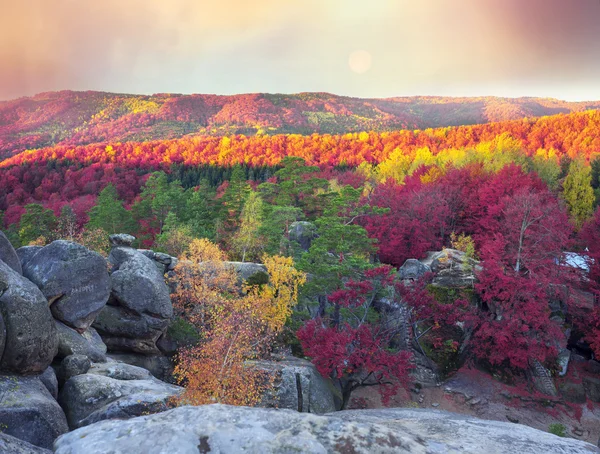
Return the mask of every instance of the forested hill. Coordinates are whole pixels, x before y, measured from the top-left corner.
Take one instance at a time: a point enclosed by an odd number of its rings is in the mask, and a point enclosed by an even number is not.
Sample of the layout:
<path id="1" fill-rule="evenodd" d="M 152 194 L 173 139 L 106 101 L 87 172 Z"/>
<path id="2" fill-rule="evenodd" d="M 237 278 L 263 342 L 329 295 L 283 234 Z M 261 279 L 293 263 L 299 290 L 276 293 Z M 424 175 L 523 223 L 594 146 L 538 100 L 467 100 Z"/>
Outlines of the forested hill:
<path id="1" fill-rule="evenodd" d="M 23 150 L 59 145 L 72 146 L 103 142 L 119 142 L 159 140 L 199 135 L 310 134 L 314 133 L 339 134 L 362 131 L 378 132 L 402 129 L 421 129 L 461 125 L 469 125 L 581 111 L 600 108 L 600 101 L 578 103 L 538 98 L 521 98 L 517 99 L 486 97 L 475 98 L 413 97 L 381 99 L 362 99 L 345 97 L 324 93 L 304 93 L 292 95 L 270 94 L 250 94 L 230 96 L 159 94 L 147 96 L 90 92 L 61 91 L 40 94 L 32 97 L 0 102 L 0 160 Z"/>

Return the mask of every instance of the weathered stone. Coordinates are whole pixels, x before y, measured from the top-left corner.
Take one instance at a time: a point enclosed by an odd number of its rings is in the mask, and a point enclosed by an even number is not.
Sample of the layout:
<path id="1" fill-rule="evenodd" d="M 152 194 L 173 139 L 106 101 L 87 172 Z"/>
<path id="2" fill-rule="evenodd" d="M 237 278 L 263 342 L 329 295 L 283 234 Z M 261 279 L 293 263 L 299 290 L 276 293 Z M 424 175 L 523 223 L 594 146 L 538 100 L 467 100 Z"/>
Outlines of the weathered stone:
<path id="1" fill-rule="evenodd" d="M 4 433 L 40 447 L 50 449 L 55 438 L 68 431 L 66 419 L 63 411 L 38 377 L 25 377 L 10 375 L 0 376 L 0 426 Z"/>
<path id="2" fill-rule="evenodd" d="M 58 382 L 56 374 L 53 367 L 49 367 L 38 377 L 55 400 L 58 396 Z"/>
<path id="3" fill-rule="evenodd" d="M 585 389 L 587 395 L 590 400 L 594 402 L 600 402 L 600 377 L 591 377 L 587 376 L 583 378 L 583 385 Z"/>
<path id="4" fill-rule="evenodd" d="M 120 353 L 114 352 L 109 357 L 117 361 L 142 368 L 150 372 L 155 378 L 168 383 L 175 383 L 175 379 L 173 377 L 173 363 L 168 357 L 161 355 L 147 355 L 132 353 Z"/>
<path id="5" fill-rule="evenodd" d="M 267 274 L 267 269 L 265 265 L 257 263 L 247 262 L 223 262 L 227 265 L 232 267 L 236 272 L 238 277 L 241 281 L 245 281 L 260 273 Z"/>
<path id="6" fill-rule="evenodd" d="M 127 234 L 114 234 L 109 236 L 109 241 L 112 247 L 118 247 L 132 247 L 131 246 L 135 240 L 134 236 Z"/>
<path id="7" fill-rule="evenodd" d="M 71 428 L 77 428 L 103 420 L 116 418 L 124 419 L 145 414 L 168 410 L 168 399 L 181 393 L 183 388 L 164 383 L 154 378 L 122 380 L 103 375 L 97 374 L 98 369 L 90 369 L 89 373 L 72 377 L 65 384 L 59 395 L 59 401 L 64 409 Z M 111 364 L 102 365 L 104 371 L 110 371 Z M 119 367 L 123 370 L 123 365 Z"/>
<path id="8" fill-rule="evenodd" d="M 72 377 L 84 374 L 88 372 L 91 366 L 91 361 L 87 356 L 81 355 L 71 355 L 64 358 L 61 363 L 60 370 L 60 375 L 61 383 L 68 381 Z"/>
<path id="9" fill-rule="evenodd" d="M 559 376 L 565 376 L 567 372 L 571 354 L 570 350 L 569 350 L 565 348 L 561 350 L 558 356 L 557 361 L 558 365 L 560 369 L 559 374 Z"/>
<path id="10" fill-rule="evenodd" d="M 481 267 L 478 261 L 466 256 L 464 252 L 452 249 L 445 249 L 432 257 L 431 269 L 434 274 L 432 285 L 451 288 L 463 288 L 472 287 L 476 282 L 476 272 L 480 271 Z"/>
<path id="11" fill-rule="evenodd" d="M 107 348 L 94 328 L 90 327 L 82 334 L 81 334 L 56 320 L 56 325 L 59 342 L 57 358 L 64 358 L 74 354 L 87 356 L 92 362 L 102 362 L 106 361 L 106 354 Z"/>
<path id="12" fill-rule="evenodd" d="M 586 392 L 583 383 L 574 383 L 568 382 L 560 385 L 559 389 L 562 396 L 566 401 L 574 403 L 586 403 Z"/>
<path id="13" fill-rule="evenodd" d="M 121 306 L 137 314 L 145 314 L 164 319 L 171 319 L 173 311 L 168 289 L 165 283 L 164 278 L 151 260 L 134 249 L 122 247 L 116 247 L 111 250 L 109 261 L 114 267 L 111 275 L 112 283 L 112 295 Z"/>
<path id="14" fill-rule="evenodd" d="M 146 314 L 136 314 L 121 307 L 115 306 L 106 306 L 101 312 L 95 321 L 94 326 L 100 334 L 103 341 L 111 352 L 116 351 L 132 351 L 137 353 L 150 354 L 160 354 L 156 342 L 166 329 L 168 325 L 168 319 L 159 318 Z"/>
<path id="15" fill-rule="evenodd" d="M 313 240 L 317 237 L 317 229 L 315 225 L 311 222 L 305 221 L 296 221 L 291 224 L 289 228 L 288 233 L 290 241 L 294 241 L 299 244 L 303 251 L 307 251 L 309 250 Z"/>
<path id="16" fill-rule="evenodd" d="M 35 446 L 27 442 L 11 436 L 4 433 L 0 431 L 0 452 L 4 454 L 51 454 L 53 453 L 49 450 Z"/>
<path id="17" fill-rule="evenodd" d="M 398 278 L 402 280 L 418 280 L 427 273 L 431 272 L 431 268 L 429 266 L 425 265 L 416 259 L 409 259 L 398 269 Z"/>
<path id="18" fill-rule="evenodd" d="M 276 375 L 274 392 L 264 398 L 263 406 L 295 410 L 301 412 L 306 412 L 320 414 L 336 411 L 334 395 L 335 388 L 332 383 L 321 376 L 313 364 L 308 361 L 295 358 L 287 358 L 282 361 L 260 361 L 251 363 L 260 369 Z"/>
<path id="19" fill-rule="evenodd" d="M 90 326 L 99 312 L 107 302 L 110 290 L 110 280 L 105 259 L 97 253 L 90 250 L 81 245 L 70 241 L 58 240 L 45 247 L 41 250 L 24 265 L 23 274 L 38 286 L 51 305 L 52 314 L 55 318 L 76 329 L 83 331 Z"/>
<path id="20" fill-rule="evenodd" d="M 6 332 L 6 343 L 0 365 L 0 369 L 23 374 L 30 374 L 41 373 L 49 366 L 57 352 L 58 346 L 58 339 L 52 316 L 48 307 L 47 301 L 37 286 L 16 272 L 0 260 L 0 312 L 4 321 Z"/>
<path id="21" fill-rule="evenodd" d="M 42 246 L 24 246 L 16 249 L 17 257 L 18 255 L 22 268 L 44 247 Z"/>
<path id="22" fill-rule="evenodd" d="M 153 380 L 152 374 L 147 370 L 141 367 L 111 360 L 108 362 L 100 364 L 93 364 L 90 368 L 89 373 L 93 375 L 98 375 L 120 380 Z"/>
<path id="23" fill-rule="evenodd" d="M 21 262 L 14 248 L 8 239 L 2 231 L 0 231 L 0 259 L 10 267 L 17 273 L 22 274 L 22 269 Z"/>
<path id="24" fill-rule="evenodd" d="M 161 413 L 122 421 L 103 421 L 62 436 L 55 444 L 55 454 L 101 454 L 109 445 L 115 453 L 154 454 L 169 452 L 191 453 L 206 452 L 262 454 L 302 452 L 313 453 L 438 453 L 494 454 L 507 453 L 532 454 L 563 453 L 580 454 L 599 453 L 598 449 L 587 443 L 578 440 L 557 437 L 551 434 L 527 427 L 506 422 L 487 421 L 461 415 L 432 410 L 395 409 L 348 411 L 322 416 L 285 410 L 209 405 L 197 407 L 181 407 Z"/>

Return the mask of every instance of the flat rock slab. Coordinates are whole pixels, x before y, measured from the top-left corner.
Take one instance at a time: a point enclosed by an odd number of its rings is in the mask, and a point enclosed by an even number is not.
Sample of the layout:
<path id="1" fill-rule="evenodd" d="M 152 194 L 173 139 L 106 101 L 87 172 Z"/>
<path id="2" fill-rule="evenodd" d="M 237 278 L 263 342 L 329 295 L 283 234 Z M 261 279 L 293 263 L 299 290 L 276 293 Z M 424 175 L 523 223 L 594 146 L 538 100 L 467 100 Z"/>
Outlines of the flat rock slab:
<path id="1" fill-rule="evenodd" d="M 103 421 L 61 436 L 55 443 L 55 453 L 60 454 L 104 454 L 108 445 L 112 454 L 207 453 L 235 453 L 242 452 L 250 454 L 286 453 L 354 453 L 358 454 L 387 453 L 502 454 L 506 453 L 531 454 L 567 454 L 600 453 L 599 449 L 587 443 L 554 435 L 516 424 L 489 421 L 433 410 L 392 409 L 348 411 L 322 416 L 285 410 L 210 405 L 197 407 L 181 407 L 161 413 L 122 421 Z"/>

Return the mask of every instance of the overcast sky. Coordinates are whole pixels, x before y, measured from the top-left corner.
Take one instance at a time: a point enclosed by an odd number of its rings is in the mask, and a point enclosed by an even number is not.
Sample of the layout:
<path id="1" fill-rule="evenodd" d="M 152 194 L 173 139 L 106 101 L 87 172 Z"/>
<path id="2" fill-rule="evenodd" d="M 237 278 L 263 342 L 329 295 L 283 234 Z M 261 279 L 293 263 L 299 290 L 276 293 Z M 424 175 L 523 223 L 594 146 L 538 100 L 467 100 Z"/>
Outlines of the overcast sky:
<path id="1" fill-rule="evenodd" d="M 289 93 L 319 91 L 361 97 L 381 97 L 419 95 L 455 95 L 542 96 L 573 100 L 600 100 L 600 0 L 0 0 L 0 100 L 52 90 L 96 90 L 132 93 L 206 93 L 229 94 L 256 92 Z"/>

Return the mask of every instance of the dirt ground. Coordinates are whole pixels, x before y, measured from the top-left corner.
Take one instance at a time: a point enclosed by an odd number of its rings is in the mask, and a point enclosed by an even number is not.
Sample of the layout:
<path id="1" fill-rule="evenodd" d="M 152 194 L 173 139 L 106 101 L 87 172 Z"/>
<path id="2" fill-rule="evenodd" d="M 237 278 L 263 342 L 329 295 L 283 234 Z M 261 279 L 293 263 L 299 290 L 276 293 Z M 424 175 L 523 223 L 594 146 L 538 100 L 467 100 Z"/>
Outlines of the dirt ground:
<path id="1" fill-rule="evenodd" d="M 589 401 L 583 404 L 570 404 L 558 399 L 549 399 L 544 395 L 526 393 L 522 388 L 502 384 L 483 372 L 468 368 L 464 368 L 437 387 L 420 389 L 402 390 L 390 401 L 388 405 L 384 405 L 376 388 L 365 388 L 356 390 L 353 394 L 348 408 L 368 408 L 399 407 L 426 408 L 442 410 L 474 416 L 484 419 L 518 423 L 548 432 L 550 424 L 559 423 L 565 426 L 567 436 L 597 445 L 600 438 L 600 404 Z"/>

